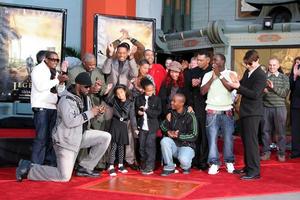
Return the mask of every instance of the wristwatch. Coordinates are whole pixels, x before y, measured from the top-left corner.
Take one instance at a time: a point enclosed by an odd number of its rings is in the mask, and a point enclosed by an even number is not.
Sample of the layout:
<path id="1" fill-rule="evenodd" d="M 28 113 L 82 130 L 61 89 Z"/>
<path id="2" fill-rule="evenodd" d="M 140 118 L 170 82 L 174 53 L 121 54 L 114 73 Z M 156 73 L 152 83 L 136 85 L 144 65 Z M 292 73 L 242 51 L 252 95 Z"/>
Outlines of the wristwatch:
<path id="1" fill-rule="evenodd" d="M 224 78 L 225 77 L 221 74 L 219 77 L 220 80 Z"/>

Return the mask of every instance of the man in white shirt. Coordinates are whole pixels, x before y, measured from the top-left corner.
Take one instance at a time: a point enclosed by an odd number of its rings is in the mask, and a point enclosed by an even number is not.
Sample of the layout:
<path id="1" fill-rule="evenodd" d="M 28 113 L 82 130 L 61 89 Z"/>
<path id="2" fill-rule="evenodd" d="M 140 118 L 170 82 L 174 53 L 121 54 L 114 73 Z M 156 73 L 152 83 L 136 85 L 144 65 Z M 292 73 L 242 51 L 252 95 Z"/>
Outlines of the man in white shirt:
<path id="1" fill-rule="evenodd" d="M 31 74 L 32 85 L 31 90 L 31 106 L 34 113 L 34 123 L 36 132 L 36 136 L 33 143 L 31 159 L 33 163 L 38 164 L 45 164 L 55 166 L 56 164 L 56 159 L 54 151 L 52 147 L 51 133 L 56 121 L 56 107 L 58 99 L 57 91 L 64 91 L 64 82 L 68 79 L 67 75 L 60 75 L 56 70 L 57 65 L 59 62 L 58 54 L 52 51 L 48 51 L 45 55 L 45 59 L 39 64 L 35 66 Z"/>
<path id="2" fill-rule="evenodd" d="M 224 142 L 223 147 L 224 160 L 228 173 L 233 173 L 234 167 L 233 143 L 234 121 L 232 109 L 233 100 L 231 92 L 232 92 L 232 88 L 228 84 L 228 82 L 231 82 L 231 76 L 236 76 L 235 72 L 225 69 L 225 62 L 226 60 L 224 54 L 215 54 L 213 60 L 213 70 L 205 74 L 202 81 L 201 90 L 202 95 L 205 95 L 207 92 L 206 111 L 206 132 L 208 140 L 209 148 L 208 163 L 209 161 L 210 167 L 208 173 L 212 175 L 217 174 L 221 163 L 219 157 L 218 147 L 217 145 L 218 133 L 220 129 L 222 130 Z"/>

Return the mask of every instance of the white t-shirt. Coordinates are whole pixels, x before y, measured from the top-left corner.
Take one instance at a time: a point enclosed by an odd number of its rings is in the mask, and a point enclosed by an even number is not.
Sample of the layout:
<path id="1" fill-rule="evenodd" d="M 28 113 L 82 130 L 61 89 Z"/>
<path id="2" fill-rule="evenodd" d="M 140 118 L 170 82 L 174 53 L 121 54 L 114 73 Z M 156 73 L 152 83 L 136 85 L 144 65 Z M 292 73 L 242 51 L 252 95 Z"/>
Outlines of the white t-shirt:
<path id="1" fill-rule="evenodd" d="M 232 109 L 233 100 L 232 97 L 232 93 L 226 89 L 219 78 L 216 78 L 212 83 L 208 91 L 206 103 L 207 103 L 206 110 L 210 109 L 211 110 L 222 111 L 226 111 Z M 201 87 L 205 85 L 211 78 L 214 71 L 210 71 L 205 74 L 202 81 Z M 236 73 L 232 71 L 225 69 L 225 70 L 221 72 L 221 74 L 228 82 L 232 82 L 230 77 L 230 73 Z"/>
<path id="2" fill-rule="evenodd" d="M 146 112 L 145 111 L 143 117 L 144 119 L 142 129 L 142 130 L 149 131 L 148 122 L 148 120 Z M 149 96 L 145 96 L 146 102 L 144 107 L 145 107 L 146 110 L 148 107 L 148 102 Z"/>

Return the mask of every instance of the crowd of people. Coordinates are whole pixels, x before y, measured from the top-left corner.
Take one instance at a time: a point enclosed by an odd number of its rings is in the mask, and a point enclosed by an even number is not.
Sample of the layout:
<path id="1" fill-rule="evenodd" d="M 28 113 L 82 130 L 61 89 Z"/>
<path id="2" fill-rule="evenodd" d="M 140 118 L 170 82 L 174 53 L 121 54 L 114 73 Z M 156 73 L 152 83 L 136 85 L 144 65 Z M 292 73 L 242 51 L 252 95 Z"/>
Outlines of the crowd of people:
<path id="1" fill-rule="evenodd" d="M 266 72 L 260 65 L 258 51 L 248 50 L 243 59 L 246 70 L 241 78 L 227 65 L 225 55 L 217 53 L 212 55 L 205 51 L 197 52 L 190 62 L 178 62 L 170 58 L 166 59 L 165 66 L 155 63 L 155 53 L 148 49 L 144 50 L 142 57 L 136 58 L 137 47 L 124 42 L 116 44 L 109 44 L 107 50 L 107 58 L 103 66 L 97 66 L 95 55 L 88 53 L 83 56 L 81 65 L 68 69 L 65 61 L 61 65 L 57 52 L 47 51 L 38 54 L 39 64 L 33 68 L 31 75 L 32 82 L 31 99 L 36 135 L 33 143 L 31 160 L 20 160 L 16 173 L 17 182 L 23 179 L 66 182 L 70 180 L 74 168 L 77 176 L 100 177 L 99 168 L 106 169 L 110 176 L 117 176 L 117 173 L 128 173 L 127 167 L 138 170 L 144 175 L 154 174 L 159 162 L 163 164 L 162 177 L 177 173 L 190 174 L 192 166 L 213 175 L 219 173 L 222 162 L 228 173 L 240 174 L 242 180 L 260 179 L 260 160 L 270 160 L 271 150 L 270 146 L 274 133 L 278 135 L 277 144 L 278 148 L 277 157 L 279 162 L 286 161 L 286 142 L 287 97 L 290 92 L 290 103 L 292 142 L 292 158 L 300 157 L 300 126 L 297 122 L 300 117 L 300 57 L 296 57 L 289 77 L 280 71 L 280 61 L 276 58 L 270 58 Z M 236 123 L 236 115 L 240 122 L 240 132 L 244 149 L 244 168 L 235 170 L 234 141 L 234 134 Z M 218 139 L 223 139 L 223 162 L 219 158 Z M 260 151 L 258 134 L 262 130 L 262 147 Z"/>

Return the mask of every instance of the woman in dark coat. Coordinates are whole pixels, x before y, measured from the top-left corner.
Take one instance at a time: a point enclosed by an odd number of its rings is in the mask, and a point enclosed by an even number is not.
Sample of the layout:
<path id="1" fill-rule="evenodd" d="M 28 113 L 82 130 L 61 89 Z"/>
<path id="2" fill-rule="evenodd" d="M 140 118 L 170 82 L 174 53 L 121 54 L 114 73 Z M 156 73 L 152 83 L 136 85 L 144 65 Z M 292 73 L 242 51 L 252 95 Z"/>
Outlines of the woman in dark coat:
<path id="1" fill-rule="evenodd" d="M 300 157 L 300 125 L 299 121 L 300 117 L 300 57 L 295 57 L 290 76 L 290 89 L 291 91 L 290 95 L 290 99 L 291 107 L 290 105 L 291 118 L 291 122 L 292 142 L 292 151 L 291 158 L 296 158 Z"/>

